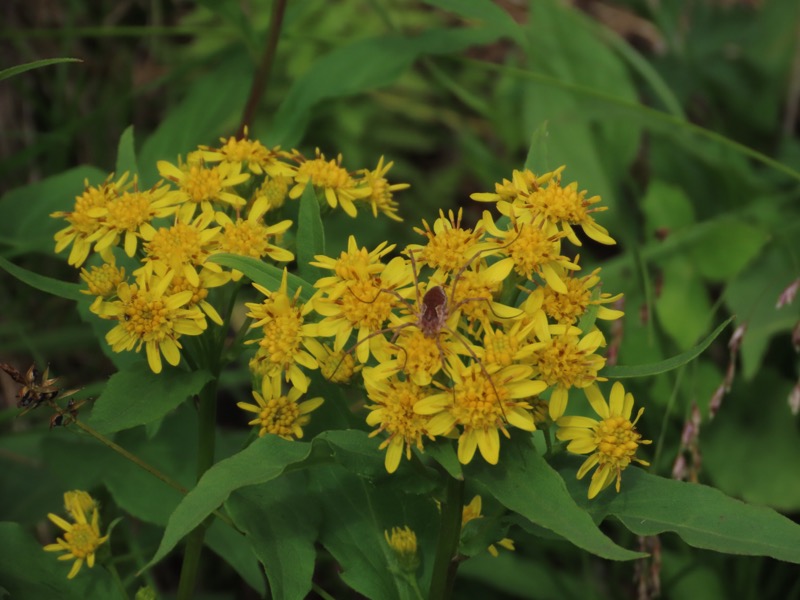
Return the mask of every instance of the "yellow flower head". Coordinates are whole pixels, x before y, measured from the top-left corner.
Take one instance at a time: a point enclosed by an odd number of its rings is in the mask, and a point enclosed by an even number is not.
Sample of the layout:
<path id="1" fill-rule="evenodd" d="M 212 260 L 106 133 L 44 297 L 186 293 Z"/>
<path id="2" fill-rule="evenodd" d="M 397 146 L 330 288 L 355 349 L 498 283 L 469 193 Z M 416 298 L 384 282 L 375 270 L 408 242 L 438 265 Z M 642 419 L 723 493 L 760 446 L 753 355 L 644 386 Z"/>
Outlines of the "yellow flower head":
<path id="1" fill-rule="evenodd" d="M 532 364 L 536 376 L 554 388 L 550 397 L 550 416 L 554 421 L 564 414 L 567 405 L 569 388 L 584 388 L 604 379 L 598 376 L 598 372 L 605 364 L 606 358 L 594 352 L 606 344 L 602 332 L 596 329 L 583 336 L 579 328 L 560 325 L 552 325 L 548 327 L 535 327 L 535 334 L 540 341 L 532 345 L 530 355 L 526 362 Z"/>
<path id="2" fill-rule="evenodd" d="M 621 472 L 633 461 L 646 466 L 650 463 L 635 457 L 638 446 L 652 442 L 642 439 L 635 426 L 643 411 L 641 407 L 634 421 L 630 421 L 634 402 L 632 394 L 625 393 L 624 386 L 616 381 L 612 387 L 609 404 L 597 387 L 587 388 L 587 397 L 594 411 L 600 416 L 600 420 L 577 416 L 563 416 L 556 421 L 558 426 L 557 439 L 569 441 L 566 449 L 577 454 L 590 454 L 577 473 L 578 480 L 584 477 L 592 468 L 597 467 L 591 479 L 588 495 L 590 499 L 616 480 L 616 491 L 620 492 Z"/>
<path id="3" fill-rule="evenodd" d="M 177 273 L 173 276 L 166 295 L 172 295 L 189 290 L 192 295 L 184 308 L 189 309 L 197 307 L 212 321 L 218 325 L 224 324 L 222 318 L 212 304 L 207 300 L 210 289 L 222 286 L 231 281 L 231 273 L 225 272 L 219 272 L 204 267 L 198 272 L 199 285 L 193 285 L 183 273 Z"/>
<path id="4" fill-rule="evenodd" d="M 271 150 L 265 147 L 260 141 L 248 139 L 248 131 L 245 127 L 244 137 L 239 139 L 232 136 L 227 139 L 220 137 L 221 146 L 216 149 L 201 147 L 203 161 L 210 163 L 215 163 L 219 162 L 239 165 L 240 170 L 245 164 L 251 172 L 258 175 L 266 173 L 270 176 L 292 176 L 295 170 L 293 166 L 281 160 L 289 157 L 290 155 L 276 147 Z"/>
<path id="5" fill-rule="evenodd" d="M 413 244 L 407 246 L 406 255 L 412 255 L 417 262 L 431 267 L 440 271 L 440 275 L 444 273 L 456 274 L 464 265 L 479 257 L 490 245 L 479 241 L 483 234 L 483 226 L 480 222 L 475 229 L 462 228 L 461 223 L 464 209 L 459 209 L 456 217 L 451 209 L 446 216 L 440 209 L 440 216 L 434 223 L 432 228 L 424 219 L 422 229 L 415 227 L 414 231 L 428 239 L 425 246 Z"/>
<path id="6" fill-rule="evenodd" d="M 348 246 L 346 251 L 341 252 L 340 257 L 336 259 L 322 255 L 315 255 L 315 261 L 310 263 L 312 266 L 333 271 L 333 275 L 318 279 L 314 286 L 325 293 L 330 297 L 337 297 L 343 294 L 351 282 L 371 279 L 381 273 L 385 267 L 381 259 L 395 248 L 395 245 L 390 245 L 386 242 L 381 242 L 373 251 L 368 251 L 366 247 L 358 247 L 355 237 L 351 235 L 348 239 Z"/>
<path id="7" fill-rule="evenodd" d="M 357 212 L 354 201 L 366 198 L 372 194 L 372 188 L 362 185 L 355 179 L 341 166 L 342 158 L 341 154 L 334 160 L 326 161 L 325 157 L 317 148 L 315 158 L 311 159 L 300 158 L 301 162 L 295 175 L 295 186 L 289 191 L 289 197 L 293 199 L 301 197 L 309 181 L 317 190 L 322 190 L 329 206 L 335 208 L 340 205 L 347 215 L 356 217 Z"/>
<path id="8" fill-rule="evenodd" d="M 179 212 L 184 220 L 191 220 L 199 206 L 203 214 L 210 214 L 213 218 L 214 204 L 241 207 L 246 204 L 246 200 L 233 192 L 235 186 L 249 179 L 249 173 L 241 173 L 241 163 L 232 163 L 224 162 L 215 166 L 207 167 L 202 161 L 176 166 L 162 159 L 157 164 L 160 175 L 176 184 L 179 188 L 168 193 L 169 198 L 181 204 Z"/>
<path id="9" fill-rule="evenodd" d="M 384 165 L 384 157 L 382 156 L 379 161 L 377 167 L 371 171 L 366 169 L 362 171 L 363 180 L 366 185 L 371 191 L 370 195 L 364 198 L 364 201 L 368 202 L 372 208 L 373 216 L 377 217 L 379 212 L 383 213 L 391 219 L 395 221 L 401 222 L 402 218 L 397 214 L 398 204 L 394 199 L 393 193 L 410 187 L 408 183 L 391 184 L 386 180 L 385 175 L 393 165 L 393 161 Z"/>
<path id="10" fill-rule="evenodd" d="M 274 177 L 267 177 L 254 194 L 256 201 L 264 197 L 267 204 L 266 212 L 277 210 L 283 206 L 289 190 L 291 182 L 293 184 L 293 178 L 288 176 L 278 176 Z"/>
<path id="11" fill-rule="evenodd" d="M 124 268 L 116 266 L 116 261 L 112 252 L 100 253 L 105 261 L 101 266 L 93 266 L 88 269 L 82 267 L 80 277 L 86 282 L 88 289 L 84 290 L 82 288 L 81 292 L 89 295 L 97 296 L 104 299 L 109 299 L 116 294 L 118 285 L 126 279 Z"/>
<path id="12" fill-rule="evenodd" d="M 417 550 L 417 540 L 415 532 L 408 526 L 402 528 L 393 527 L 390 535 L 388 530 L 384 532 L 387 543 L 394 552 L 397 558 L 401 569 L 407 573 L 415 573 L 420 564 L 420 559 Z"/>
<path id="13" fill-rule="evenodd" d="M 297 388 L 292 386 L 287 394 L 282 394 L 282 376 L 263 376 L 260 391 L 253 391 L 253 396 L 258 404 L 240 402 L 236 405 L 243 410 L 255 414 L 256 418 L 247 424 L 259 426 L 259 437 L 268 433 L 276 435 L 288 440 L 300 439 L 304 436 L 302 428 L 310 422 L 310 413 L 323 404 L 323 398 L 319 397 L 307 400 L 303 402 L 298 402 L 303 392 Z"/>
<path id="14" fill-rule="evenodd" d="M 125 191 L 109 201 L 102 207 L 96 209 L 92 212 L 104 221 L 100 236 L 95 245 L 94 251 L 100 252 L 115 246 L 122 240 L 125 253 L 130 257 L 134 256 L 140 239 L 147 241 L 156 233 L 150 222 L 155 218 L 163 217 L 175 212 L 177 199 L 168 195 L 169 190 L 167 186 L 158 184 L 149 190 L 139 190 L 136 177 L 134 175 L 132 190 Z"/>
<path id="15" fill-rule="evenodd" d="M 528 403 L 520 399 L 534 396 L 545 390 L 547 385 L 543 382 L 531 378 L 531 369 L 524 365 L 514 365 L 490 372 L 478 363 L 464 364 L 458 356 L 450 356 L 448 360 L 448 373 L 452 380 L 452 388 L 430 396 L 416 403 L 414 409 L 416 413 L 432 416 L 427 427 L 430 434 L 436 436 L 448 435 L 454 428 L 461 427 L 461 434 L 458 441 L 458 459 L 463 464 L 468 464 L 472 459 L 477 448 L 488 463 L 497 464 L 499 457 L 499 431 L 509 438 L 505 423 L 526 431 L 534 431 L 535 427 Z"/>
<path id="16" fill-rule="evenodd" d="M 546 173 L 541 176 L 537 176 L 529 170 L 519 171 L 515 169 L 512 173 L 512 180 L 503 179 L 503 182 L 495 184 L 495 193 L 473 193 L 470 197 L 474 200 L 484 202 L 493 202 L 498 203 L 498 206 L 512 204 L 519 200 L 524 200 L 532 192 L 555 177 L 559 176 L 564 167 L 561 167 L 555 171 Z"/>
<path id="17" fill-rule="evenodd" d="M 329 381 L 336 383 L 348 383 L 352 379 L 353 375 L 362 370 L 362 365 L 356 363 L 355 359 L 352 353 L 343 350 L 335 351 L 326 344 L 317 344 L 313 354 L 317 360 L 322 376 Z"/>
<path id="18" fill-rule="evenodd" d="M 385 431 L 389 436 L 381 443 L 380 450 L 386 449 L 385 466 L 388 473 L 395 473 L 405 450 L 406 458 L 410 460 L 412 446 L 416 446 L 418 450 L 423 451 L 423 436 L 433 440 L 426 428 L 428 418 L 414 411 L 415 404 L 431 394 L 429 388 L 419 386 L 409 380 L 402 380 L 391 374 L 391 369 L 384 364 L 374 368 L 366 368 L 363 375 L 368 397 L 374 404 L 367 407 L 371 411 L 366 420 L 370 426 L 379 426 L 370 434 L 370 438 Z"/>
<path id="19" fill-rule="evenodd" d="M 124 173 L 117 181 L 113 181 L 113 174 L 108 177 L 104 183 L 99 186 L 90 186 L 86 179 L 84 192 L 77 197 L 72 211 L 58 211 L 51 214 L 52 218 L 63 218 L 69 223 L 67 227 L 57 232 L 54 237 L 56 243 L 55 252 L 59 253 L 71 244 L 73 245 L 68 258 L 68 263 L 73 266 L 78 267 L 84 263 L 91 249 L 92 244 L 103 234 L 105 207 L 129 186 L 125 183 L 128 177 L 128 173 Z"/>
<path id="20" fill-rule="evenodd" d="M 149 367 L 155 373 L 160 373 L 162 369 L 161 355 L 173 366 L 179 365 L 181 344 L 176 340 L 182 335 L 200 335 L 206 328 L 205 315 L 197 308 L 183 308 L 192 300 L 193 292 L 189 290 L 171 294 L 167 292 L 172 279 L 171 275 L 163 276 L 141 274 L 133 285 L 123 282 L 117 287 L 117 300 L 102 302 L 91 309 L 101 317 L 117 320 L 118 324 L 107 333 L 106 340 L 115 352 L 134 350 L 138 352 L 145 345 Z"/>
<path id="21" fill-rule="evenodd" d="M 591 305 L 597 305 L 596 319 L 611 320 L 619 319 L 624 315 L 623 311 L 608 308 L 602 305 L 614 302 L 621 298 L 622 294 L 614 295 L 603 293 L 593 299 L 592 295 L 593 289 L 600 281 L 599 268 L 582 277 L 576 277 L 571 273 L 562 272 L 561 280 L 565 286 L 565 291 L 558 291 L 549 286 L 537 289 L 531 294 L 542 294 L 541 305 L 547 315 L 559 324 L 568 325 L 575 325 Z"/>
<path id="22" fill-rule="evenodd" d="M 75 560 L 67 576 L 68 580 L 74 578 L 78 573 L 85 561 L 89 568 L 94 567 L 96 550 L 101 545 L 108 540 L 108 535 L 101 537 L 99 529 L 99 514 L 96 504 L 86 492 L 75 491 L 65 493 L 64 498 L 65 506 L 74 522 L 69 522 L 54 514 L 48 514 L 48 518 L 64 531 L 63 537 L 58 537 L 55 543 L 44 546 L 44 551 L 65 552 L 57 559 L 62 560 Z M 90 519 L 86 516 L 90 513 Z"/>
<path id="23" fill-rule="evenodd" d="M 285 268 L 279 290 L 271 291 L 257 284 L 252 285 L 266 297 L 261 303 L 247 303 L 248 316 L 256 320 L 250 328 L 261 328 L 263 335 L 260 339 L 250 342 L 259 344 L 259 349 L 251 364 L 251 368 L 257 375 L 277 376 L 282 375 L 302 392 L 307 391 L 309 380 L 300 367 L 315 369 L 319 366 L 312 352 L 318 352 L 318 342 L 313 338 L 316 334 L 316 325 L 304 321 L 312 306 L 298 302 L 300 287 L 296 291 L 293 297 L 288 294 L 288 273 Z"/>

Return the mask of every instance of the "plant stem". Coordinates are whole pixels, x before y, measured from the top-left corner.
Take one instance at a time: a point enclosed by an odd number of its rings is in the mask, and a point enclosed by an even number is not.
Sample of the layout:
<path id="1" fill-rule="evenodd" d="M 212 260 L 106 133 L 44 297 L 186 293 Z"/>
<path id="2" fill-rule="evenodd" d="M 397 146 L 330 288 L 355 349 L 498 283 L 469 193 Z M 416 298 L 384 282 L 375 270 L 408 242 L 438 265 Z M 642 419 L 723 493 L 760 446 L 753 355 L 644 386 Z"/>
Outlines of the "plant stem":
<path id="1" fill-rule="evenodd" d="M 245 127 L 251 123 L 259 103 L 266 92 L 280 34 L 287 0 L 274 0 L 266 43 L 260 64 L 254 76 L 250 94 L 244 109 L 240 125 L 236 137 L 243 137 Z"/>
<path id="2" fill-rule="evenodd" d="M 198 426 L 197 481 L 213 465 L 215 448 L 217 387 L 218 379 L 215 375 L 215 378 L 205 386 L 199 395 Z M 194 591 L 206 529 L 210 523 L 210 519 L 206 519 L 187 536 L 187 542 L 180 577 L 177 595 L 177 600 L 190 600 L 194 595 Z"/>
<path id="3" fill-rule="evenodd" d="M 458 565 L 457 552 L 460 538 L 463 506 L 464 480 L 447 477 L 446 496 L 441 506 L 441 512 L 442 518 L 429 596 L 430 600 L 444 600 L 451 597 L 453 586 Z"/>

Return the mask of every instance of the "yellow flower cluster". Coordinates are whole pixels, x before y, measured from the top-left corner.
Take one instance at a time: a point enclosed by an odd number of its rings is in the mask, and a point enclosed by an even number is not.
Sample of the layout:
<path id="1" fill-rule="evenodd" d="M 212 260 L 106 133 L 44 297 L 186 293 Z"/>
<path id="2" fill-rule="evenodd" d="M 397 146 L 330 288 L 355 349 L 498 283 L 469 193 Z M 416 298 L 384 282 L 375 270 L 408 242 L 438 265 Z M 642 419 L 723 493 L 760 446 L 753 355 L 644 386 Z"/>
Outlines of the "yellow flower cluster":
<path id="1" fill-rule="evenodd" d="M 84 192 L 77 197 L 73 210 L 53 213 L 53 217 L 66 220 L 69 225 L 55 235 L 57 253 L 71 246 L 68 263 L 80 268 L 94 251 L 100 260 L 80 273 L 88 288 L 83 292 L 96 297 L 90 309 L 102 318 L 118 321 L 106 339 L 115 352 L 145 349 L 150 368 L 157 373 L 162 370 L 162 358 L 173 366 L 181 362 L 181 336 L 197 336 L 207 329 L 209 319 L 220 326 L 223 321 L 208 296 L 214 289 L 241 278 L 242 272 L 225 269 L 208 259 L 215 254 L 228 253 L 284 263 L 294 260 L 294 255 L 287 247 L 286 233 L 293 221 L 279 217 L 286 198 L 299 198 L 308 183 L 312 185 L 325 207 L 340 207 L 353 217 L 359 205 L 376 215 L 380 212 L 399 220 L 394 192 L 406 188 L 408 184 L 390 184 L 384 177 L 393 164 L 380 160 L 375 170 L 363 169 L 352 174 L 341 167 L 341 155 L 337 161 L 327 161 L 319 151 L 310 160 L 295 150 L 288 152 L 269 148 L 245 135 L 242 139 L 222 139 L 218 147 L 201 146 L 176 164 L 160 160 L 156 166 L 164 179 L 149 189 L 141 189 L 137 177 L 124 174 L 115 179 L 112 175 L 98 187 L 86 183 Z M 128 276 L 124 268 L 118 267 L 113 248 L 122 247 L 126 256 L 137 259 L 141 265 Z"/>
<path id="2" fill-rule="evenodd" d="M 58 538 L 55 543 L 44 546 L 44 551 L 64 552 L 57 560 L 75 560 L 67 576 L 68 580 L 74 578 L 78 573 L 85 562 L 90 569 L 94 566 L 97 549 L 108 540 L 108 535 L 101 537 L 99 527 L 99 514 L 97 504 L 87 492 L 77 490 L 64 493 L 64 499 L 65 509 L 73 522 L 68 521 L 57 515 L 50 513 L 47 517 L 64 531 L 63 536 Z"/>
<path id="3" fill-rule="evenodd" d="M 497 464 L 500 452 L 500 433 L 509 437 L 508 426 L 534 432 L 538 420 L 556 421 L 564 415 L 571 390 L 580 388 L 591 402 L 601 394 L 597 383 L 606 360 L 600 353 L 606 342 L 594 319 L 618 319 L 623 313 L 605 306 L 621 297 L 599 292 L 599 269 L 580 276 L 579 257 L 570 258 L 561 251 L 564 241 L 579 245 L 578 229 L 602 244 L 616 243 L 593 217 L 599 197 L 588 198 L 573 184 L 561 186 L 561 169 L 538 177 L 529 171 L 515 172 L 511 180 L 497 185 L 496 193 L 472 195 L 475 200 L 494 203 L 501 216 L 497 219 L 487 210 L 473 229 L 462 225 L 462 213 L 442 213 L 434 223 L 414 230 L 424 238 L 422 244 L 410 244 L 389 260 L 394 247 L 384 243 L 372 250 L 358 246 L 354 237 L 338 258 L 317 255 L 314 265 L 331 273 L 316 282 L 317 293 L 311 303 L 320 317 L 316 334 L 333 339 L 333 350 L 364 364 L 363 380 L 370 403 L 367 423 L 375 428 L 372 435 L 388 434 L 381 447 L 386 450 L 385 467 L 395 472 L 404 453 L 410 460 L 412 446 L 423 452 L 425 439 L 457 436 L 459 461 L 469 464 L 477 450 L 488 463 Z M 591 311 L 590 324 L 581 326 L 582 317 Z"/>

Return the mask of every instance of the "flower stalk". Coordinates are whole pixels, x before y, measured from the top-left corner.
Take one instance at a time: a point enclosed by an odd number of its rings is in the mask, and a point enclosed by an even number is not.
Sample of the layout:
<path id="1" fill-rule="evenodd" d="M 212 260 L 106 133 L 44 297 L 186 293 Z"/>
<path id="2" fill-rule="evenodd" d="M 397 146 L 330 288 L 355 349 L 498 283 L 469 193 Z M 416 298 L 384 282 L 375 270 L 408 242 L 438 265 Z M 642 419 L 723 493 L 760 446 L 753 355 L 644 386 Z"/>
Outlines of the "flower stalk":
<path id="1" fill-rule="evenodd" d="M 445 498 L 441 505 L 441 525 L 434 563 L 431 585 L 428 597 L 432 600 L 444 600 L 451 597 L 458 566 L 458 548 L 462 525 L 464 489 L 464 480 L 448 476 L 446 485 Z"/>

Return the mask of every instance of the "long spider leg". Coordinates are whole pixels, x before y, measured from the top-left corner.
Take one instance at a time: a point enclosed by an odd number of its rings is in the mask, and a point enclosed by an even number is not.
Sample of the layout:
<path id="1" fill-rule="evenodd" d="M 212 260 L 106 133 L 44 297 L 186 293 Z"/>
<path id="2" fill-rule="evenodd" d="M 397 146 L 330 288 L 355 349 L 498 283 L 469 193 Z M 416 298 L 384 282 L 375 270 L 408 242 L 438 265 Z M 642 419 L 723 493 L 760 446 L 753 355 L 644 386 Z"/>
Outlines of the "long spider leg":
<path id="1" fill-rule="evenodd" d="M 447 331 L 461 342 L 469 354 L 478 365 L 485 378 L 489 381 L 501 411 L 504 420 L 507 421 L 507 418 L 499 394 L 492 378 L 483 364 L 483 363 L 475 353 L 461 334 L 453 330 L 448 326 L 444 326 Z"/>
<path id="2" fill-rule="evenodd" d="M 349 349 L 346 350 L 334 369 L 331 374 L 333 376 L 344 361 L 346 355 L 350 355 L 354 353 L 357 348 L 362 344 L 379 335 L 385 334 L 392 331 L 394 334 L 392 341 L 394 340 L 399 330 L 415 324 L 416 323 L 406 323 L 390 328 L 383 328 L 371 333 L 366 337 L 352 345 Z"/>

